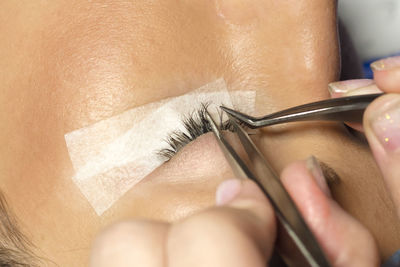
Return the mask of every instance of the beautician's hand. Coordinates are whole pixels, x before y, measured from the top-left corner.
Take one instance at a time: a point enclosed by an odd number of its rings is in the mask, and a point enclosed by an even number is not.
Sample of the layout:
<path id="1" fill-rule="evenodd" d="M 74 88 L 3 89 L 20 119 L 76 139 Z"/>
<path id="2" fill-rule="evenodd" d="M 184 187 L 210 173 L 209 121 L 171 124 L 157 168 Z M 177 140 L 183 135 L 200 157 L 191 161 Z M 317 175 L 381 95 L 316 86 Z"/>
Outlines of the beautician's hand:
<path id="1" fill-rule="evenodd" d="M 264 267 L 272 252 L 276 235 L 276 223 L 272 207 L 257 186 L 249 180 L 243 181 L 232 179 L 224 182 L 218 187 L 216 195 L 216 206 L 192 215 L 183 220 L 173 223 L 139 220 L 131 220 L 119 223 L 104 231 L 97 239 L 94 245 L 91 258 L 91 265 L 96 267 L 109 266 L 119 267 L 126 266 L 134 266 L 159 267 L 163 266 L 180 267 L 212 266 L 229 267 L 241 266 L 245 267 L 254 266 Z M 338 206 L 330 197 L 330 193 L 318 163 L 313 157 L 305 161 L 290 164 L 283 172 L 281 177 L 284 184 L 296 203 L 327 255 L 333 266 L 378 266 L 378 255 L 374 240 L 367 230 Z"/>
<path id="2" fill-rule="evenodd" d="M 363 129 L 370 145 L 371 149 L 384 177 L 386 185 L 391 194 L 397 208 L 397 213 L 400 217 L 400 57 L 393 57 L 375 62 L 371 65 L 374 72 L 374 80 L 359 80 L 347 81 L 335 83 L 330 86 L 333 97 L 339 96 L 381 92 L 382 91 L 389 93 L 374 101 L 367 109 L 364 118 Z"/>

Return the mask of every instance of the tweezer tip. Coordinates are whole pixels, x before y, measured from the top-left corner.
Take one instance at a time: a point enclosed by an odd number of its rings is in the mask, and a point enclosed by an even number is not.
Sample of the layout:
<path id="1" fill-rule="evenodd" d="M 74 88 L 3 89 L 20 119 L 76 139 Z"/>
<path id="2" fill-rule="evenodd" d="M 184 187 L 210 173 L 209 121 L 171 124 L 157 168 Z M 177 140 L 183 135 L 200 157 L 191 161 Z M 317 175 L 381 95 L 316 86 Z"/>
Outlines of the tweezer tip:
<path id="1" fill-rule="evenodd" d="M 233 110 L 222 105 L 220 106 L 219 106 L 222 110 L 228 113 L 229 113 Z"/>
<path id="2" fill-rule="evenodd" d="M 229 117 L 231 117 L 231 116 L 235 118 L 237 118 L 237 112 L 235 110 L 228 108 L 224 106 L 220 106 L 221 109 L 225 112 L 226 112 Z"/>
<path id="3" fill-rule="evenodd" d="M 220 132 L 217 125 L 211 115 L 208 111 L 206 107 L 205 112 L 206 118 L 208 122 L 209 123 L 212 130 L 217 137 L 220 138 Z"/>
<path id="4" fill-rule="evenodd" d="M 235 119 L 242 123 L 244 123 L 250 126 L 253 126 L 253 121 L 252 121 L 254 118 L 245 114 L 239 112 L 229 108 L 222 106 L 220 106 L 221 109 L 226 112 L 229 118 L 233 121 L 233 119 Z"/>

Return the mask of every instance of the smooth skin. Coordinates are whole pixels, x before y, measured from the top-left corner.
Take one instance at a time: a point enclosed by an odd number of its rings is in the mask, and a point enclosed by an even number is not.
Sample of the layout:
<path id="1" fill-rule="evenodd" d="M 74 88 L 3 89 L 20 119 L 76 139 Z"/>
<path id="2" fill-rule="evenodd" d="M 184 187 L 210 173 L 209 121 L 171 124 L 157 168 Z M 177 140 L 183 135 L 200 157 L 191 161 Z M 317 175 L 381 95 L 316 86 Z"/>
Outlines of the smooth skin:
<path id="1" fill-rule="evenodd" d="M 54 262 L 59 266 L 88 266 L 90 250 L 97 233 L 112 223 L 137 218 L 173 223 L 215 205 L 215 190 L 222 181 L 234 177 L 212 135 L 204 135 L 187 146 L 169 162 L 163 165 L 131 189 L 99 218 L 71 178 L 74 173 L 63 135 L 141 105 L 186 93 L 221 77 L 225 79 L 230 90 L 257 90 L 256 108 L 258 113 L 264 114 L 304 103 L 328 98 L 327 84 L 338 79 L 339 68 L 338 47 L 336 32 L 336 1 L 305 0 L 275 1 L 269 0 L 247 1 L 133 1 L 125 0 L 65 1 L 18 1 L 6 0 L 0 2 L 0 187 L 19 222 L 21 230 L 36 247 L 36 253 L 50 265 Z M 400 228 L 393 203 L 367 145 L 350 134 L 341 123 L 299 123 L 265 129 L 259 134 L 258 145 L 279 173 L 289 164 L 313 155 L 333 168 L 342 177 L 330 185 L 332 197 L 348 212 L 364 225 L 377 241 L 380 256 L 387 259 L 400 245 Z"/>

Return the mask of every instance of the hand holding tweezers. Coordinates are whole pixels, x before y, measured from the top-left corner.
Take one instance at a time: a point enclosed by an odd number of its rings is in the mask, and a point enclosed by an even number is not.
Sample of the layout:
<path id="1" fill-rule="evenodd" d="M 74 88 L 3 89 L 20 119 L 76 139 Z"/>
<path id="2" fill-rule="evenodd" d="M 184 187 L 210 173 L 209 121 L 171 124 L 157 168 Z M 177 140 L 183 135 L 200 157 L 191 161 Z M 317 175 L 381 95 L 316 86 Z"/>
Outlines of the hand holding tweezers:
<path id="1" fill-rule="evenodd" d="M 348 122 L 362 122 L 362 117 L 366 108 L 371 102 L 382 94 L 375 94 L 371 95 L 365 95 L 331 99 L 303 105 L 292 108 L 259 118 L 252 117 L 228 108 L 220 107 L 228 113 L 235 131 L 247 153 L 252 166 L 247 166 L 224 137 L 210 115 L 207 113 L 207 119 L 225 156 L 238 178 L 248 178 L 254 181 L 261 189 L 271 202 L 278 219 L 282 224 L 310 266 L 330 266 L 330 265 L 314 236 L 308 227 L 290 196 L 283 186 L 278 176 L 243 129 L 234 119 L 235 118 L 251 128 L 258 128 L 270 125 L 288 122 L 312 120 L 326 120 Z"/>
<path id="2" fill-rule="evenodd" d="M 275 211 L 277 217 L 297 247 L 311 267 L 315 267 L 320 266 L 324 267 L 330 265 L 315 238 L 305 222 L 293 201 L 281 183 L 279 178 L 254 144 L 242 127 L 232 119 L 232 124 L 239 138 L 249 157 L 252 166 L 247 166 L 237 153 L 227 141 L 212 118 L 207 111 L 206 116 L 208 121 L 227 160 L 232 168 L 235 175 L 239 178 L 248 178 L 254 181 L 261 189 L 270 201 Z"/>
<path id="3" fill-rule="evenodd" d="M 335 98 L 298 106 L 281 111 L 261 117 L 253 117 L 225 107 L 220 107 L 226 112 L 250 128 L 259 128 L 276 124 L 298 121 L 310 121 L 315 120 L 328 121 L 357 122 L 361 123 L 362 121 L 363 114 L 366 108 L 373 100 L 382 95 L 383 94 L 367 94 L 369 95 L 349 96 L 350 97 Z"/>

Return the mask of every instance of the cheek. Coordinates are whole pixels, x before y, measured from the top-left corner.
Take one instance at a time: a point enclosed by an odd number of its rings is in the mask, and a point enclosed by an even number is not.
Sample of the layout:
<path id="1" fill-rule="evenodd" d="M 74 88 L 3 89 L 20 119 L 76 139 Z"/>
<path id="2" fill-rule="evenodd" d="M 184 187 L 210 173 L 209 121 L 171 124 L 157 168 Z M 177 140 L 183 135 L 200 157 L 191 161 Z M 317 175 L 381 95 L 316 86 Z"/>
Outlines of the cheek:
<path id="1" fill-rule="evenodd" d="M 187 170 L 177 171 L 172 174 L 165 171 L 161 171 L 161 168 L 131 189 L 109 210 L 102 217 L 108 217 L 112 214 L 112 217 L 123 218 L 141 217 L 166 221 L 173 221 L 186 216 L 194 212 L 208 207 L 214 204 L 216 188 L 220 182 L 230 177 L 228 173 L 223 173 L 210 171 L 210 172 L 201 176 L 197 175 L 194 169 L 192 173 Z"/>

